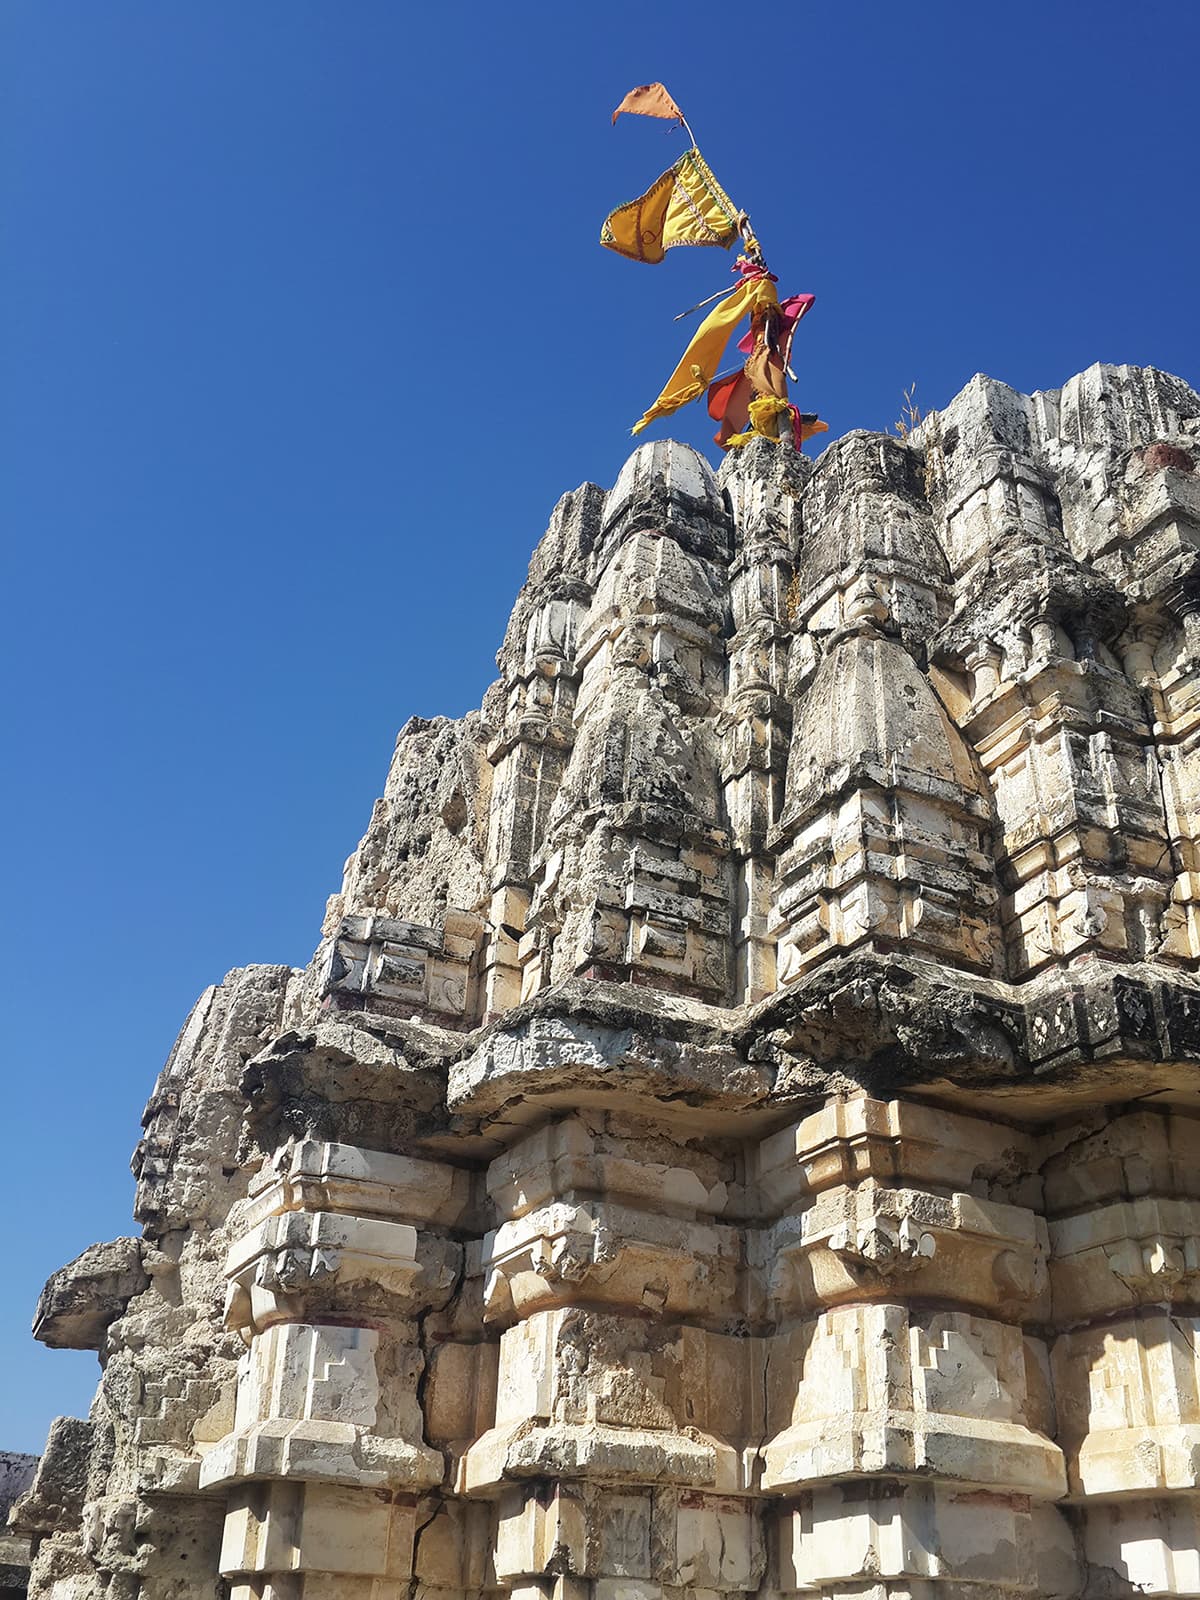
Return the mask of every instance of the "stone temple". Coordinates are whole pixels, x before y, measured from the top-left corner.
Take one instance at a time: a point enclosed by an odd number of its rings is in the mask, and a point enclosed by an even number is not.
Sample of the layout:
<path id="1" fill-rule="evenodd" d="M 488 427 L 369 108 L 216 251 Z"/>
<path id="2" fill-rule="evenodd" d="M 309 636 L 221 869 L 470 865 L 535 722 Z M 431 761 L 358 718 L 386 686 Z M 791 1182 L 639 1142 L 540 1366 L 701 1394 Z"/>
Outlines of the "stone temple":
<path id="1" fill-rule="evenodd" d="M 712 469 L 690 447 L 644 443 L 608 492 L 589 483 L 562 497 L 536 550 L 479 713 L 410 722 L 309 967 L 236 970 L 200 998 L 153 1090 L 135 1160 L 139 1236 L 93 1246 L 46 1284 L 34 1330 L 45 1344 L 97 1350 L 104 1373 L 89 1419 L 57 1421 L 11 1534 L 30 1541 L 35 1600 L 777 1600 L 1089 1600 L 1200 1593 L 1200 396 L 1157 369 L 1095 366 L 1056 391 L 1025 396 L 982 376 L 904 439 L 852 432 L 811 462 L 764 438 Z"/>

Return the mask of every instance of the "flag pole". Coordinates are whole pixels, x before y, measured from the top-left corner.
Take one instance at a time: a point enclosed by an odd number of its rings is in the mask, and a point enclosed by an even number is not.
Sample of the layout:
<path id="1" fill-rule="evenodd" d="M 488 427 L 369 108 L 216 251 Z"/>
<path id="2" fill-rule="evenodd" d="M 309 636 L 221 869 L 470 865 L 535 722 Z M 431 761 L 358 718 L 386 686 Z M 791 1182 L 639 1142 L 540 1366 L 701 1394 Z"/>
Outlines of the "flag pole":
<path id="1" fill-rule="evenodd" d="M 731 284 L 676 315 L 673 320 L 677 321 L 682 320 L 705 306 L 733 292 L 737 285 Z"/>
<path id="2" fill-rule="evenodd" d="M 738 214 L 736 221 L 737 230 L 742 240 L 746 257 L 756 266 L 765 268 L 765 262 L 760 244 L 752 229 L 749 213 L 743 209 Z"/>

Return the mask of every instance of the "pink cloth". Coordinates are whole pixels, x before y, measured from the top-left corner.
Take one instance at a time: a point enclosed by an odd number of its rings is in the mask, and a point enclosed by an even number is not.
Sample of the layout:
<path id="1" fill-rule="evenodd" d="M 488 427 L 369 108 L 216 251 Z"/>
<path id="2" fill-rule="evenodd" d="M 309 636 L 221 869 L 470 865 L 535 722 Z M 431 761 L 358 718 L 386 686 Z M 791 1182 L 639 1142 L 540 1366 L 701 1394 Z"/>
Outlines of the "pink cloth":
<path id="1" fill-rule="evenodd" d="M 745 280 L 765 278 L 772 282 L 778 282 L 777 276 L 769 272 L 765 266 L 754 262 L 743 255 L 739 255 L 730 270 L 734 273 L 739 274 Z"/>
<path id="2" fill-rule="evenodd" d="M 810 293 L 788 297 L 780 302 L 779 311 L 782 322 L 780 345 L 785 348 L 789 342 L 795 326 L 811 307 L 815 301 L 815 296 Z M 738 342 L 737 348 L 746 355 L 753 352 L 754 332 L 752 327 Z"/>

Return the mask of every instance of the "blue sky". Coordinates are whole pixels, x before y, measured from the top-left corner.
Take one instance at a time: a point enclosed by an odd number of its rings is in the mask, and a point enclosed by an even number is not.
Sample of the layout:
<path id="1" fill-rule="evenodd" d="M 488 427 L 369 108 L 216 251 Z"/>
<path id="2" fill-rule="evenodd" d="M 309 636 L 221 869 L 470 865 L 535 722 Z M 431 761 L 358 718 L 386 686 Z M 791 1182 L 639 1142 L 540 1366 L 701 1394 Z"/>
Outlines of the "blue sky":
<path id="1" fill-rule="evenodd" d="M 1200 15 L 1195 5 L 1069 0 L 740 8 L 708 1 L 416 6 L 396 0 L 8 0 L 1 9 L 0 490 L 9 537 L 3 632 L 11 761 L 2 794 L 6 851 L 6 1293 L 0 1317 L 0 1448 L 38 1450 L 54 1413 L 85 1413 L 98 1373 L 95 1357 L 35 1347 L 27 1328 L 41 1281 L 91 1241 L 131 1232 L 128 1160 L 150 1085 L 195 995 L 235 964 L 304 961 L 384 776 L 394 732 L 410 714 L 459 713 L 478 703 L 528 558 L 558 494 L 586 479 L 610 484 L 630 447 L 628 430 L 675 364 L 683 336 L 672 315 L 729 281 L 721 252 L 683 249 L 647 269 L 598 248 L 600 218 L 649 183 L 684 147 L 663 125 L 608 114 L 634 83 L 665 79 L 732 197 L 750 209 L 782 290 L 818 296 L 797 338 L 798 399 L 833 429 L 889 428 L 911 383 L 923 407 L 942 405 L 980 369 L 1025 390 L 1055 386 L 1096 360 L 1157 364 L 1200 381 L 1193 79 Z M 707 447 L 713 426 L 697 406 L 653 430 Z"/>

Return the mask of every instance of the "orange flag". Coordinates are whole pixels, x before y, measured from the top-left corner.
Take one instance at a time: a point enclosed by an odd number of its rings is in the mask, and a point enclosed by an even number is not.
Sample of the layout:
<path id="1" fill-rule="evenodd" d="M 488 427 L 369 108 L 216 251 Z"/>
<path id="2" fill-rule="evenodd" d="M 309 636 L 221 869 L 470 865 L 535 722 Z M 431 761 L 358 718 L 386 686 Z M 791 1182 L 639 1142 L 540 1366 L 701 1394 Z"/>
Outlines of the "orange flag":
<path id="1" fill-rule="evenodd" d="M 620 114 L 625 113 L 649 116 L 670 120 L 676 120 L 683 124 L 684 120 L 682 112 L 661 82 L 657 82 L 633 88 L 624 98 L 612 115 L 614 125 Z"/>

